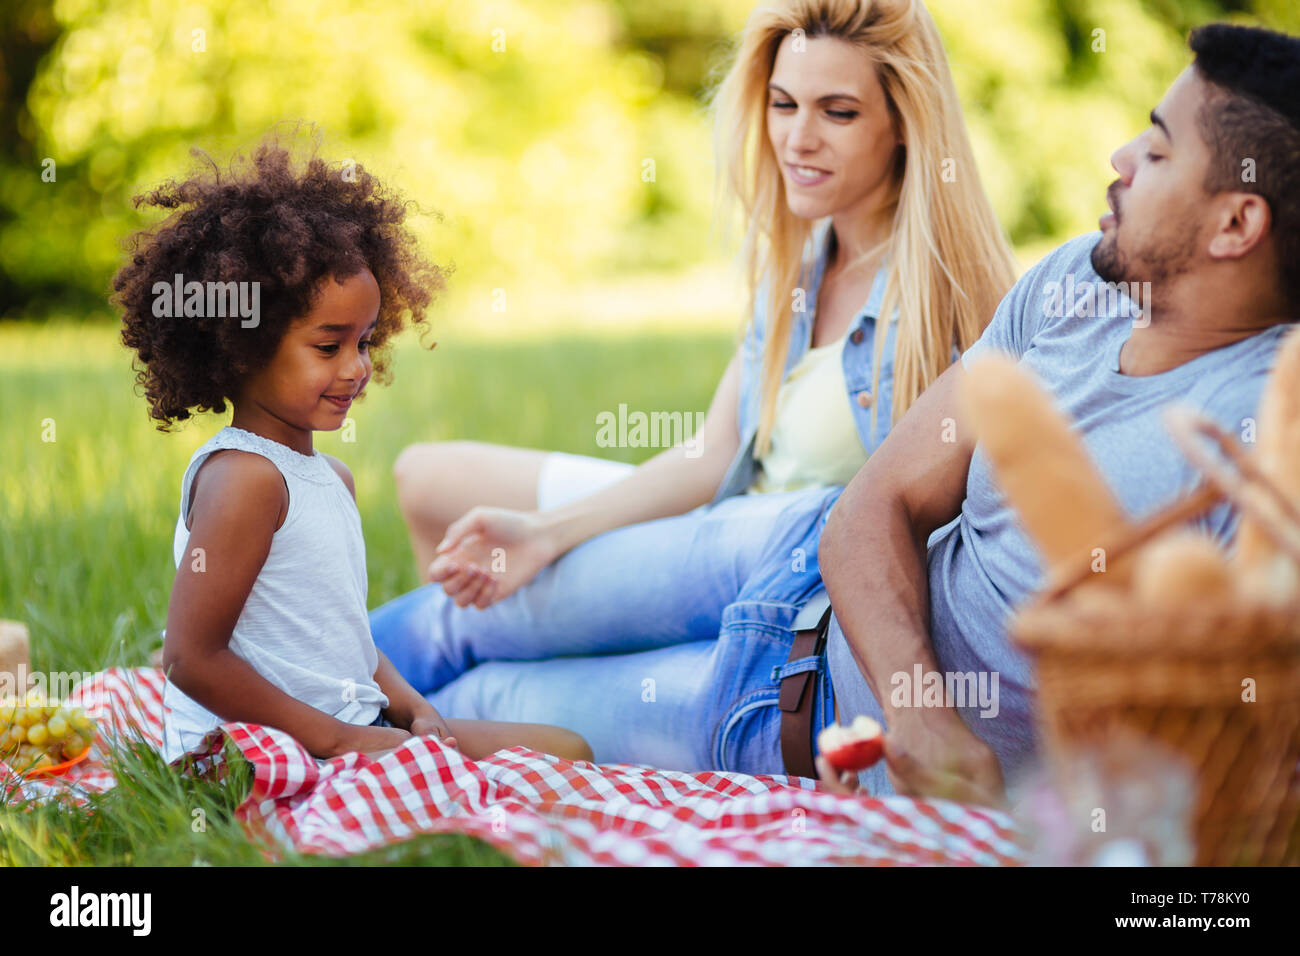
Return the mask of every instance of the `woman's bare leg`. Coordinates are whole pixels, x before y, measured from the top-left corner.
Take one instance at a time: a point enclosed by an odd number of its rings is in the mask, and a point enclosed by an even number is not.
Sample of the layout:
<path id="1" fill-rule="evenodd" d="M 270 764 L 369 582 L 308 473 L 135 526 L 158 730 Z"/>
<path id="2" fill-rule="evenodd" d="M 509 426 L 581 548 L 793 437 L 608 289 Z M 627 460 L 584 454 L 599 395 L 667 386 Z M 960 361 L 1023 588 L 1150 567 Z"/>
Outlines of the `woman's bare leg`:
<path id="1" fill-rule="evenodd" d="M 472 760 L 482 759 L 500 750 L 520 746 L 574 761 L 591 761 L 593 756 L 591 748 L 582 736 L 563 728 L 542 724 L 456 719 L 446 719 L 446 723 L 461 752 Z"/>
<path id="2" fill-rule="evenodd" d="M 482 505 L 524 510 L 537 508 L 537 487 L 540 470 L 548 452 L 468 441 L 411 444 L 400 453 L 394 465 L 398 502 L 408 529 L 419 577 L 422 581 L 448 526 L 475 506 Z"/>

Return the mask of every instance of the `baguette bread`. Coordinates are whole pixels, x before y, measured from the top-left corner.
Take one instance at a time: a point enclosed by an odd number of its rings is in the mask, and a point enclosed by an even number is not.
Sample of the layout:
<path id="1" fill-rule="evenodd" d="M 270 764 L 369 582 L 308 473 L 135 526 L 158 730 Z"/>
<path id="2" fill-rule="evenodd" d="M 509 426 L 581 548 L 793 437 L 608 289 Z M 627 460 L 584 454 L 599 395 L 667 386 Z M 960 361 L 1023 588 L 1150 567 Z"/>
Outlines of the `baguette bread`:
<path id="1" fill-rule="evenodd" d="M 1107 486 L 1078 435 L 1055 406 L 1052 396 L 1010 357 L 992 355 L 972 364 L 962 380 L 961 409 L 992 465 L 997 480 L 1031 540 L 1038 546 L 1046 562 L 1049 582 L 1086 563 L 1096 563 L 1097 551 L 1129 524 L 1124 511 Z M 1094 576 L 1100 582 L 1121 587 L 1128 583 L 1128 562 L 1102 563 L 1105 573 Z"/>

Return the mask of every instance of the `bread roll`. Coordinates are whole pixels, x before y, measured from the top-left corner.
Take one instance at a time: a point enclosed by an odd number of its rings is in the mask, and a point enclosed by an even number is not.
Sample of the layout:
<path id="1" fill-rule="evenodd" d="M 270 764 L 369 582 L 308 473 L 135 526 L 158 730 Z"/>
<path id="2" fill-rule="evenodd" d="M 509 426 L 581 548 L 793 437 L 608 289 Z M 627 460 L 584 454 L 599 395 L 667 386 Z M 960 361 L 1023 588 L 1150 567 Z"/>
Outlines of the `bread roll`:
<path id="1" fill-rule="evenodd" d="M 1223 602 L 1232 600 L 1236 580 L 1225 555 L 1217 544 L 1203 534 L 1190 530 L 1174 530 L 1156 539 L 1138 553 L 1134 573 L 1134 589 L 1140 603 L 1155 610 L 1176 611 L 1191 603 L 1202 601 Z"/>
<path id="2" fill-rule="evenodd" d="M 25 692 L 30 673 L 29 652 L 30 644 L 27 628 L 21 622 L 0 620 L 0 674 L 7 673 L 11 676 L 7 679 L 0 677 L 0 688 L 9 689 L 16 694 Z M 24 686 L 18 686 L 20 671 Z"/>
<path id="3" fill-rule="evenodd" d="M 961 401 L 965 416 L 992 465 L 997 480 L 1030 537 L 1044 555 L 1050 581 L 1093 559 L 1094 552 L 1130 523 L 1066 418 L 1056 408 L 1052 396 L 1010 357 L 990 356 L 973 363 L 962 380 Z M 1095 576 L 1106 583 L 1124 585 L 1127 569 L 1107 560 L 1106 572 Z"/>

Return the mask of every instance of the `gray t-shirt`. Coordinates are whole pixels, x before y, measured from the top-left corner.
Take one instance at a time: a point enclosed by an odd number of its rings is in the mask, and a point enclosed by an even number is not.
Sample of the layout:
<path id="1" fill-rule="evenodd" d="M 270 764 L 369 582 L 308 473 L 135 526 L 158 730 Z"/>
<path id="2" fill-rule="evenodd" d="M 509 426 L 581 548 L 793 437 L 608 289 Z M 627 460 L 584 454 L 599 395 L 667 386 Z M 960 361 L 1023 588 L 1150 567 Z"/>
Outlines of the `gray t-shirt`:
<path id="1" fill-rule="evenodd" d="M 1179 403 L 1201 411 L 1231 435 L 1253 441 L 1253 417 L 1280 341 L 1291 325 L 1278 326 L 1157 375 L 1134 377 L 1119 372 L 1119 351 L 1131 334 L 1135 312 L 1131 300 L 1098 294 L 1101 281 L 1091 266 L 1090 253 L 1101 235 L 1093 232 L 1060 246 L 1029 271 L 1005 297 L 982 337 L 961 357 L 964 364 L 994 350 L 1011 354 L 1036 375 L 1081 434 L 1089 452 L 1125 510 L 1136 520 L 1162 508 L 1199 483 L 1199 476 L 1167 434 L 1160 412 L 1169 404 Z M 1010 790 L 1033 756 L 1032 675 L 1027 659 L 1008 639 L 1006 625 L 1011 612 L 1042 584 L 1042 563 L 993 480 L 988 460 L 978 446 L 972 459 L 960 515 L 930 536 L 928 555 L 932 642 L 941 673 L 975 675 L 962 717 L 998 754 Z M 830 672 L 842 720 L 863 712 L 883 722 L 882 710 L 861 676 L 837 622 L 832 622 L 828 644 Z M 1225 543 L 1235 534 L 1236 518 L 1225 504 L 1199 519 L 1199 527 Z M 862 775 L 862 784 L 874 793 L 892 793 L 881 763 Z M 996 707 L 989 706 L 996 677 Z"/>

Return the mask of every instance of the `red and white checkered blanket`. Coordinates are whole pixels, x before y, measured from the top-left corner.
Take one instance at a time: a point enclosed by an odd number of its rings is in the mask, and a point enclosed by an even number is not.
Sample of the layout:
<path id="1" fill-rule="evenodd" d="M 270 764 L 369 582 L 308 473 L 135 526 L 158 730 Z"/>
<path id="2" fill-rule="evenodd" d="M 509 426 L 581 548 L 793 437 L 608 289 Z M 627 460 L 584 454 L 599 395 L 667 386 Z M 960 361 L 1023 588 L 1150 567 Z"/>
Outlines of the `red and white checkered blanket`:
<path id="1" fill-rule="evenodd" d="M 1013 822 L 1006 814 L 947 802 L 894 797 L 875 799 L 830 794 L 806 779 L 729 773 L 679 773 L 623 764 L 597 765 L 567 761 L 518 747 L 474 762 L 430 737 L 417 737 L 377 761 L 355 753 L 319 762 L 286 733 L 260 725 L 229 722 L 205 739 L 201 767 L 216 767 L 227 736 L 253 766 L 255 784 L 236 814 L 252 837 L 264 837 L 271 853 L 277 845 L 309 853 L 346 855 L 427 833 L 456 832 L 477 836 L 522 863 L 727 865 L 750 864 L 930 864 L 997 865 L 1025 862 Z M 102 748 L 133 737 L 161 746 L 164 678 L 156 668 L 113 669 L 78 687 L 73 696 L 96 717 L 102 734 L 90 757 L 62 777 L 25 780 L 0 761 L 0 790 L 7 799 L 80 799 L 115 785 Z"/>

